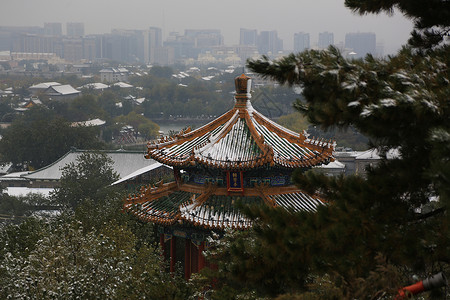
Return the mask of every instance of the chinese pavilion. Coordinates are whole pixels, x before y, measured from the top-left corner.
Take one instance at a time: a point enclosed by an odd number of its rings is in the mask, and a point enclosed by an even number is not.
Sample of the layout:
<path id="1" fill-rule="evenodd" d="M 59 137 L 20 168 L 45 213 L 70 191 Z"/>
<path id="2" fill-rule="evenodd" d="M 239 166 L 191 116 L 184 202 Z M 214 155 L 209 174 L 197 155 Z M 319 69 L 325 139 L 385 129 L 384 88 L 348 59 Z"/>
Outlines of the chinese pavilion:
<path id="1" fill-rule="evenodd" d="M 192 272 L 197 272 L 205 266 L 205 260 L 202 254 L 207 236 L 213 231 L 220 231 L 226 228 L 241 229 L 249 228 L 252 224 L 236 207 L 237 200 L 244 204 L 267 205 L 273 207 L 281 207 L 291 211 L 313 211 L 323 202 L 319 197 L 305 193 L 290 182 L 293 169 L 300 168 L 306 169 L 331 161 L 334 144 L 329 141 L 310 139 L 307 135 L 289 130 L 268 119 L 253 108 L 250 102 L 251 79 L 244 74 L 235 79 L 236 90 L 234 107 L 223 115 L 196 130 L 187 129 L 172 137 L 165 137 L 147 144 L 147 157 L 173 167 L 175 182 L 144 187 L 135 195 L 131 195 L 125 200 L 124 209 L 134 214 L 143 221 L 158 224 L 161 245 L 166 255 L 170 257 L 170 270 L 174 271 L 176 261 L 180 261 L 184 267 L 185 277 L 189 278 Z"/>

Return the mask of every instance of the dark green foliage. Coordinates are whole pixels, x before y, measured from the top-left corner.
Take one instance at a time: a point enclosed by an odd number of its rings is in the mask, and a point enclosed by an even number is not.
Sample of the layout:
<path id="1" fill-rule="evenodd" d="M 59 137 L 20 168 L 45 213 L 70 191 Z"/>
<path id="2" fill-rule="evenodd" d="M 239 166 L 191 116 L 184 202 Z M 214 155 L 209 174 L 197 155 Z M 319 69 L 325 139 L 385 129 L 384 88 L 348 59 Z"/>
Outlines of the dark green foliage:
<path id="1" fill-rule="evenodd" d="M 10 116 L 14 111 L 10 106 L 8 103 L 3 102 L 1 103 L 0 104 L 0 122 L 10 122 L 11 120 L 11 116 Z"/>
<path id="2" fill-rule="evenodd" d="M 4 193 L 0 194 L 0 215 L 3 216 L 23 216 L 29 211 L 30 207 L 30 205 L 21 201 L 15 197 L 14 197 Z"/>
<path id="3" fill-rule="evenodd" d="M 105 112 L 109 117 L 115 117 L 119 115 L 120 111 L 120 110 L 116 105 L 116 103 L 120 101 L 119 100 L 118 96 L 110 91 L 103 91 L 98 97 L 97 101 L 100 106 Z"/>
<path id="4" fill-rule="evenodd" d="M 112 167 L 113 162 L 104 152 L 84 152 L 78 156 L 76 162 L 69 164 L 62 168 L 62 175 L 60 181 L 60 186 L 55 191 L 52 197 L 56 203 L 63 204 L 75 209 L 80 202 L 90 199 L 94 202 L 101 202 L 108 207 L 108 203 L 103 202 L 107 199 L 113 197 L 115 190 L 110 184 L 117 180 L 118 176 L 114 171 Z"/>
<path id="5" fill-rule="evenodd" d="M 421 51 L 405 48 L 396 56 L 382 60 L 368 56 L 363 60 L 346 60 L 333 46 L 325 51 L 309 51 L 291 55 L 272 61 L 266 57 L 248 62 L 249 68 L 263 76 L 291 86 L 300 84 L 306 102 L 296 102 L 295 107 L 306 115 L 311 123 L 324 129 L 353 128 L 369 138 L 370 145 L 376 148 L 383 158 L 381 163 L 368 169 L 366 177 L 328 177 L 312 172 L 304 173 L 297 171 L 293 177 L 294 182 L 305 191 L 319 195 L 326 201 L 326 205 L 319 208 L 316 213 L 301 213 L 291 214 L 281 210 L 253 207 L 247 208 L 246 213 L 254 221 L 253 240 L 239 236 L 224 247 L 227 261 L 220 277 L 223 281 L 223 287 L 234 287 L 236 295 L 249 292 L 244 287 L 234 284 L 237 279 L 245 280 L 245 284 L 262 295 L 285 294 L 301 299 L 320 299 L 320 290 L 311 286 L 311 280 L 329 278 L 329 296 L 338 290 L 336 298 L 353 299 L 376 299 L 395 295 L 397 287 L 414 283 L 410 277 L 415 274 L 422 279 L 438 271 L 449 271 L 450 254 L 449 207 L 450 149 L 450 94 L 448 70 L 450 59 L 450 46 L 433 43 L 433 50 Z M 346 1 L 346 5 L 361 13 L 389 11 L 396 7 L 416 21 L 416 29 L 448 29 L 449 1 Z M 267 284 L 273 284 L 270 291 L 263 290 Z"/>
<path id="6" fill-rule="evenodd" d="M 30 218 L 18 225 L 0 226 L 0 299 L 27 299 L 186 299 L 193 296 L 196 288 L 192 283 L 185 281 L 180 272 L 174 273 L 163 272 L 166 265 L 154 239 L 153 225 L 139 223 L 135 218 L 121 212 L 123 192 L 108 187 L 110 181 L 116 179 L 106 155 L 95 153 L 83 153 L 75 164 L 63 169 L 63 185 L 54 196 L 55 201 L 70 203 L 73 209 L 61 210 L 61 214 L 53 218 L 41 219 Z"/>
<path id="7" fill-rule="evenodd" d="M 33 221 L 37 226 L 30 228 L 28 222 L 2 230 L 0 241 L 1 250 L 0 265 L 0 298 L 5 299 L 9 297 L 17 299 L 127 299 L 184 299 L 193 294 L 193 286 L 189 285 L 180 275 L 161 272 L 164 263 L 158 250 L 147 244 L 137 246 L 139 238 L 126 227 L 110 222 L 97 230 L 88 230 L 78 221 L 70 216 L 64 215 L 56 219 L 45 222 Z M 17 239 L 30 244 L 30 247 L 10 247 Z"/>
<path id="8" fill-rule="evenodd" d="M 16 257 L 23 255 L 29 255 L 31 251 L 35 249 L 37 241 L 40 239 L 40 235 L 45 222 L 34 218 L 29 218 L 17 225 L 11 225 L 1 228 L 0 251 L 0 260 L 3 261 L 7 253 L 11 253 Z"/>
<path id="9" fill-rule="evenodd" d="M 133 111 L 128 114 L 117 117 L 114 120 L 116 124 L 117 124 L 119 128 L 122 126 L 130 125 L 143 136 L 147 140 L 151 140 L 149 139 L 156 138 L 159 134 L 159 127 L 158 125 L 142 115 Z"/>
<path id="10" fill-rule="evenodd" d="M 7 224 L 19 224 L 38 210 L 47 209 L 52 209 L 51 203 L 49 199 L 42 195 L 38 194 L 29 194 L 25 196 L 15 197 L 17 196 L 11 196 L 6 193 L 2 193 L 0 196 L 0 226 Z"/>
<path id="11" fill-rule="evenodd" d="M 165 78 L 168 79 L 172 77 L 173 71 L 170 67 L 164 66 L 153 66 L 150 70 L 149 74 L 150 73 L 153 77 L 154 76 L 161 78 Z"/>
<path id="12" fill-rule="evenodd" d="M 57 160 L 64 154 L 68 152 L 72 147 L 84 149 L 99 149 L 104 146 L 97 137 L 98 132 L 96 128 L 88 127 L 72 127 L 70 123 L 51 112 L 45 109 L 33 108 L 21 118 L 15 120 L 10 127 L 4 130 L 0 142 L 0 150 L 4 162 L 11 162 L 16 165 L 24 164 L 35 169 L 43 167 Z"/>
<path id="13" fill-rule="evenodd" d="M 85 96 L 81 96 L 77 98 L 70 102 L 69 107 L 67 119 L 73 121 L 83 121 L 91 119 L 99 118 L 104 119 L 106 118 L 106 114 L 101 107 L 97 101 L 97 98 L 92 95 L 87 95 Z"/>
<path id="14" fill-rule="evenodd" d="M 400 155 L 403 159 L 399 162 L 392 162 L 399 165 L 390 170 L 397 183 L 412 189 L 413 195 L 422 194 L 420 202 L 414 195 L 414 206 L 427 202 L 430 184 L 429 171 L 432 152 L 437 146 L 432 133 L 439 129 L 450 127 L 448 75 L 446 66 L 449 59 L 449 47 L 443 47 L 427 57 L 404 50 L 398 56 L 387 61 L 376 60 L 370 57 L 363 61 L 346 61 L 335 48 L 321 52 L 312 51 L 286 57 L 274 63 L 265 59 L 249 62 L 250 67 L 268 77 L 273 77 L 283 83 L 303 85 L 307 106 L 297 102 L 297 108 L 305 113 L 313 124 L 319 124 L 325 128 L 333 126 L 347 127 L 351 125 L 355 127 L 363 134 L 369 137 L 372 144 L 380 149 L 381 153 L 388 149 L 398 149 Z M 412 169 L 416 172 L 404 172 Z M 328 86 L 324 90 L 321 86 Z"/>

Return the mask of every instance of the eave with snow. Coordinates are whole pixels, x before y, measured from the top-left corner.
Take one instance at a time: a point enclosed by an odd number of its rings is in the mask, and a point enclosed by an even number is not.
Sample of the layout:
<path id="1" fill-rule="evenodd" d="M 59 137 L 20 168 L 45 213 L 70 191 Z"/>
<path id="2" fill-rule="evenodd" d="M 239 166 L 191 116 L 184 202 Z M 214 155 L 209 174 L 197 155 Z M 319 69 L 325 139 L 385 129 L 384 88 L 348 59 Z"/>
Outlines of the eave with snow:
<path id="1" fill-rule="evenodd" d="M 45 83 L 40 83 L 29 87 L 30 92 L 34 95 L 38 94 L 39 92 L 43 92 L 45 91 L 52 86 L 57 86 L 61 85 L 60 83 L 56 82 L 43 82 Z"/>
<path id="2" fill-rule="evenodd" d="M 54 85 L 49 87 L 49 88 L 45 90 L 45 93 L 50 99 L 55 100 L 64 100 L 73 99 L 77 97 L 82 93 L 70 85 Z"/>

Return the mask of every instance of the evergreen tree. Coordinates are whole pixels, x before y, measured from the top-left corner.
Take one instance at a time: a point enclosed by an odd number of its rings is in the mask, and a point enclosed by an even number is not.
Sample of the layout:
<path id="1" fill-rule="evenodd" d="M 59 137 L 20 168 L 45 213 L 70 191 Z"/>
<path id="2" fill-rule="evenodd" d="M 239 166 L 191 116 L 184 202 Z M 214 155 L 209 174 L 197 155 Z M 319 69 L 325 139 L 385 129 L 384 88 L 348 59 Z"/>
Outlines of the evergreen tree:
<path id="1" fill-rule="evenodd" d="M 415 21 L 417 28 L 410 43 L 417 48 L 405 47 L 396 56 L 385 59 L 375 59 L 369 55 L 363 60 L 347 60 L 333 47 L 323 51 L 308 51 L 274 60 L 265 57 L 248 61 L 251 70 L 263 76 L 291 86 L 298 85 L 302 87 L 306 102 L 296 102 L 295 107 L 306 115 L 311 123 L 324 129 L 353 127 L 370 139 L 371 146 L 376 148 L 383 158 L 380 164 L 369 169 L 365 178 L 356 176 L 342 177 L 329 177 L 311 172 L 294 174 L 294 180 L 303 190 L 321 195 L 328 202 L 314 213 L 292 213 L 277 209 L 250 207 L 245 210 L 254 222 L 255 249 L 245 245 L 247 240 L 239 238 L 226 247 L 230 264 L 241 268 L 231 268 L 227 273 L 230 278 L 243 280 L 262 294 L 304 293 L 314 278 L 330 278 L 332 286 L 342 291 L 342 297 L 350 299 L 376 299 L 384 295 L 395 295 L 397 289 L 406 284 L 414 273 L 421 279 L 438 271 L 449 270 L 450 254 L 450 239 L 448 207 L 450 203 L 450 95 L 448 65 L 450 58 L 450 46 L 439 44 L 448 29 L 450 9 L 448 1 L 347 1 L 345 5 L 361 13 L 391 11 L 395 7 Z M 273 282 L 272 292 L 265 292 L 262 286 L 267 282 Z M 263 263 L 268 264 L 270 272 L 260 273 Z M 433 31 L 442 38 L 434 40 L 428 38 Z M 417 31 L 422 29 L 419 43 Z M 278 264 L 278 268 L 270 267 L 274 263 Z M 394 152 L 393 159 L 386 158 Z"/>
<path id="2" fill-rule="evenodd" d="M 52 197 L 56 203 L 66 205 L 74 210 L 82 202 L 88 200 L 93 201 L 93 204 L 101 204 L 108 208 L 111 204 L 106 202 L 109 200 L 114 200 L 115 189 L 110 186 L 111 183 L 118 179 L 118 175 L 114 171 L 112 167 L 113 161 L 104 152 L 83 152 L 77 157 L 76 162 L 70 163 L 62 168 L 62 175 L 60 181 L 60 186 L 56 188 L 52 195 Z"/>
<path id="3" fill-rule="evenodd" d="M 86 152 L 79 156 L 77 162 L 64 168 L 61 188 L 53 195 L 55 200 L 72 205 L 70 210 L 61 209 L 61 215 L 45 218 L 28 218 L 18 225 L 0 226 L 0 299 L 187 299 L 194 296 L 196 286 L 184 280 L 182 272 L 170 273 L 161 271 L 167 267 L 154 236 L 154 228 L 121 211 L 124 192 L 107 186 L 117 178 L 111 167 L 111 161 L 104 154 Z M 30 205 L 35 200 L 30 199 Z"/>
<path id="4" fill-rule="evenodd" d="M 161 271 L 164 264 L 163 259 L 158 250 L 147 244 L 140 244 L 137 236 L 125 226 L 109 222 L 99 231 L 87 229 L 77 220 L 70 216 L 64 215 L 53 220 L 39 221 L 31 219 L 18 226 L 12 226 L 0 231 L 0 299 L 186 299 L 194 293 L 193 285 L 185 281 L 180 273 L 172 274 Z M 14 235 L 26 232 L 20 236 L 23 240 L 17 241 Z M 21 247 L 10 247 L 13 242 L 19 242 Z"/>
<path id="5" fill-rule="evenodd" d="M 32 169 L 36 169 L 44 167 L 58 159 L 66 153 L 73 147 L 83 149 L 101 149 L 105 145 L 97 138 L 98 132 L 97 128 L 83 126 L 73 127 L 68 121 L 58 116 L 48 109 L 37 107 L 33 107 L 21 117 L 15 120 L 8 128 L 3 130 L 0 142 L 0 149 L 2 162 L 11 162 L 17 166 L 25 165 Z"/>

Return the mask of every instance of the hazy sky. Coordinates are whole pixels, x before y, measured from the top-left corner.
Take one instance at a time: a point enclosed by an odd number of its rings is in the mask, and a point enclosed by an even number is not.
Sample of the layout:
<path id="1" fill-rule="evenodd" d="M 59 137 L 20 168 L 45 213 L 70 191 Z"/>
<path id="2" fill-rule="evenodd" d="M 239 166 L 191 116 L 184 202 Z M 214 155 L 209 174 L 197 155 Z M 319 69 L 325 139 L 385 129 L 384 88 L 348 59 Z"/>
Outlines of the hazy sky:
<path id="1" fill-rule="evenodd" d="M 384 44 L 385 53 L 390 54 L 395 53 L 407 40 L 412 28 L 412 22 L 397 12 L 391 17 L 384 14 L 376 16 L 372 15 L 364 16 L 355 15 L 348 9 L 344 7 L 344 0 L 278 0 L 274 1 L 258 0 L 190 0 L 86 0 L 0 0 L 0 25 L 20 26 L 24 25 L 43 26 L 45 22 L 61 22 L 65 33 L 65 22 L 84 22 L 86 34 L 107 33 L 116 28 L 125 29 L 145 29 L 151 26 L 162 27 L 165 38 L 170 31 L 176 31 L 183 35 L 184 29 L 221 29 L 226 45 L 239 44 L 239 28 L 263 30 L 277 30 L 279 38 L 283 39 L 285 49 L 293 49 L 293 34 L 301 31 L 310 33 L 311 45 L 317 44 L 318 32 L 328 31 L 334 33 L 335 44 L 344 41 L 346 32 L 376 32 L 377 41 Z"/>

